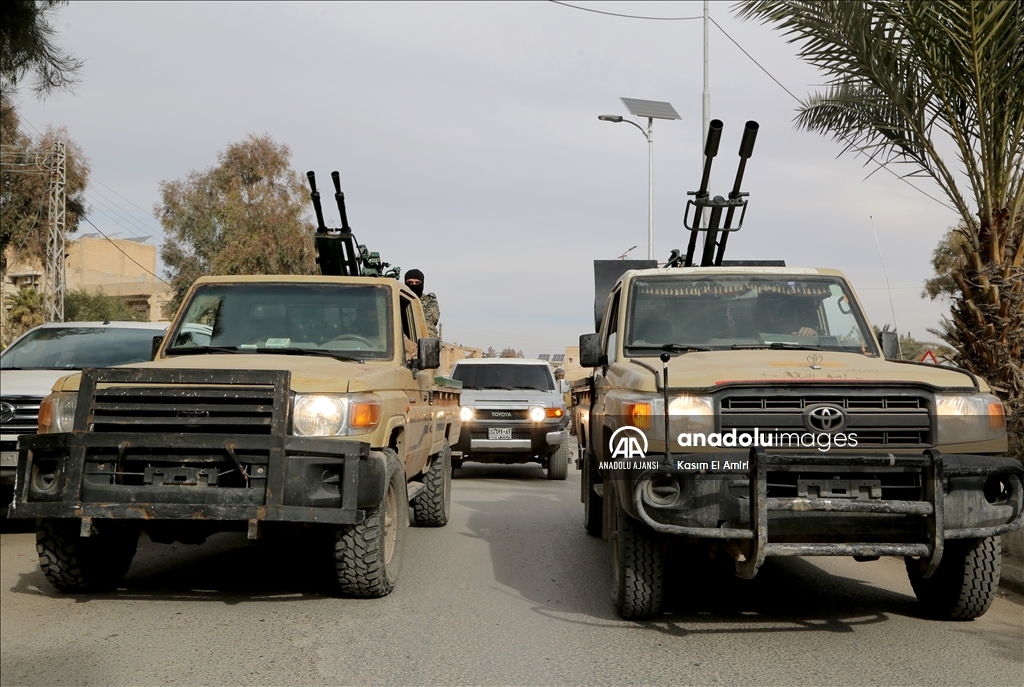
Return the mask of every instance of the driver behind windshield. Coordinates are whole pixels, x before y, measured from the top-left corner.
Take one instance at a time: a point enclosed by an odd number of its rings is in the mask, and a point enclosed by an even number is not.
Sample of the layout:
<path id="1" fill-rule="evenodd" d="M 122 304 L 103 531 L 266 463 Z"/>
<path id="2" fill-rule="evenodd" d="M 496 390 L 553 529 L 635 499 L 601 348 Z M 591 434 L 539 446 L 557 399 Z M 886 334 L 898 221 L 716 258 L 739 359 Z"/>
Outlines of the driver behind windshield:
<path id="1" fill-rule="evenodd" d="M 786 334 L 803 337 L 817 336 L 818 332 L 814 326 L 813 316 L 801 299 L 794 298 L 772 299 L 762 297 L 758 302 L 762 332 L 777 334 Z"/>

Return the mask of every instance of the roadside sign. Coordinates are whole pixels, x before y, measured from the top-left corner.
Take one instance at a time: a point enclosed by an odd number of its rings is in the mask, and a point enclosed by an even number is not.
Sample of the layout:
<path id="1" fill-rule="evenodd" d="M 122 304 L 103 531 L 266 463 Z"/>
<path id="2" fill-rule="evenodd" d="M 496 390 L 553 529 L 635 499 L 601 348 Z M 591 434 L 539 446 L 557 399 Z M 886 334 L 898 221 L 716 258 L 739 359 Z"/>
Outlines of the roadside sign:
<path id="1" fill-rule="evenodd" d="M 939 364 L 938 360 L 931 350 L 929 348 L 924 354 L 921 359 L 921 362 L 927 363 L 935 365 Z"/>

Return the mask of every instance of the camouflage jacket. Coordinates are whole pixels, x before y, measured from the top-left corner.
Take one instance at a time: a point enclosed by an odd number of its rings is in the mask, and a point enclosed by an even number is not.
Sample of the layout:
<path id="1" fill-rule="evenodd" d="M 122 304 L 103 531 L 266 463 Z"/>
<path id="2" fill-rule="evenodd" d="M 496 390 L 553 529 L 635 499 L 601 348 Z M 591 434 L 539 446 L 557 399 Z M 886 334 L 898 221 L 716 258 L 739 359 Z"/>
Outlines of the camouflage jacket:
<path id="1" fill-rule="evenodd" d="M 427 336 L 432 337 L 438 337 L 438 331 L 437 327 L 440 311 L 435 293 L 427 293 L 422 296 L 421 300 L 427 327 Z"/>

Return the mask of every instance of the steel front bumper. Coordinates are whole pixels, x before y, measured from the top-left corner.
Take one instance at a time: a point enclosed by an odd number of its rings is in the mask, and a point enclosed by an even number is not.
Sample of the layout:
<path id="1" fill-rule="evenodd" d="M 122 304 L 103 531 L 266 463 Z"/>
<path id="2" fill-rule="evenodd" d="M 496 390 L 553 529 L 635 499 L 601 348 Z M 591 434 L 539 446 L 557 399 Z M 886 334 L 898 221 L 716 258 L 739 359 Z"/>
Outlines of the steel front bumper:
<path id="1" fill-rule="evenodd" d="M 10 518 L 86 518 L 146 520 L 248 521 L 251 534 L 260 521 L 310 523 L 355 524 L 365 519 L 363 509 L 376 506 L 383 499 L 386 481 L 386 458 L 363 442 L 313 437 L 275 436 L 235 436 L 211 434 L 145 434 L 76 432 L 22 437 L 19 443 L 19 458 Z M 229 488 L 203 482 L 201 471 L 209 456 L 218 454 L 239 464 L 248 475 L 243 487 Z M 156 449 L 165 465 L 169 456 L 177 456 L 180 467 L 162 467 L 155 484 L 124 484 L 125 480 L 140 474 L 141 455 Z M 183 484 L 173 483 L 179 475 Z M 152 482 L 153 468 L 147 474 Z"/>
<path id="2" fill-rule="evenodd" d="M 459 441 L 451 449 L 468 455 L 477 454 L 499 454 L 503 453 L 516 454 L 547 455 L 553 452 L 564 442 L 568 440 L 568 431 L 564 429 L 566 423 L 550 424 L 545 423 L 531 424 L 520 423 L 484 422 L 475 421 L 462 423 Z M 474 438 L 474 434 L 486 434 L 488 427 L 511 427 L 514 433 L 524 437 L 501 440 L 494 440 L 482 438 Z"/>
<path id="3" fill-rule="evenodd" d="M 967 455 L 943 455 L 931 449 L 919 456 L 873 455 L 836 456 L 769 453 L 757 448 L 748 454 L 709 454 L 703 458 L 737 462 L 747 468 L 725 475 L 700 474 L 675 463 L 626 479 L 632 498 L 627 508 L 655 532 L 695 538 L 724 540 L 736 559 L 737 575 L 752 578 L 767 556 L 845 555 L 871 558 L 886 555 L 918 557 L 922 572 L 929 577 L 939 564 L 945 540 L 982 538 L 1012 532 L 1024 525 L 1024 466 L 1009 458 Z M 824 478 L 807 482 L 827 483 L 832 473 L 858 473 L 867 478 L 887 470 L 917 476 L 916 498 L 901 499 L 820 497 L 816 495 L 768 497 L 769 487 L 777 491 L 779 475 L 814 470 Z M 876 480 L 864 479 L 865 489 L 870 490 Z M 687 456 L 687 461 L 701 463 L 702 457 Z M 674 501 L 664 496 L 678 488 Z"/>

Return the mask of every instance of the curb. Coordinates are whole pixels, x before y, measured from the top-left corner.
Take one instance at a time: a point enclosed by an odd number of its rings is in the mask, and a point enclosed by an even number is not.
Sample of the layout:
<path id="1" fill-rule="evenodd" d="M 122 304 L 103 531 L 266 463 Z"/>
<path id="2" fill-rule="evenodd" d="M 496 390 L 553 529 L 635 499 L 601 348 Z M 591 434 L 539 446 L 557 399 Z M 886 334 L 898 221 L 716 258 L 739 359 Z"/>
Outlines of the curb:
<path id="1" fill-rule="evenodd" d="M 1018 593 L 1024 594 L 1024 561 L 1014 556 L 1008 555 L 1004 553 L 1002 557 L 1001 565 L 1000 586 Z"/>

